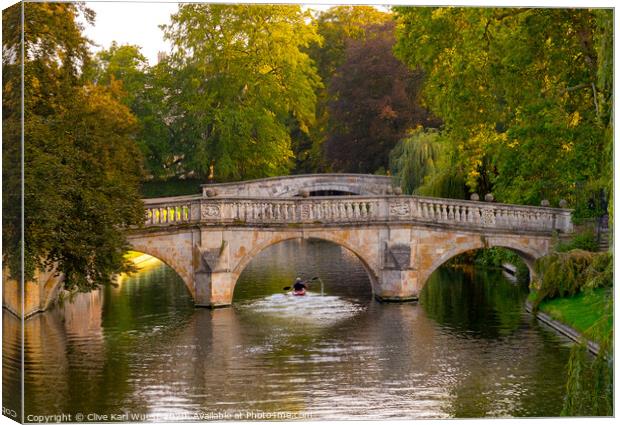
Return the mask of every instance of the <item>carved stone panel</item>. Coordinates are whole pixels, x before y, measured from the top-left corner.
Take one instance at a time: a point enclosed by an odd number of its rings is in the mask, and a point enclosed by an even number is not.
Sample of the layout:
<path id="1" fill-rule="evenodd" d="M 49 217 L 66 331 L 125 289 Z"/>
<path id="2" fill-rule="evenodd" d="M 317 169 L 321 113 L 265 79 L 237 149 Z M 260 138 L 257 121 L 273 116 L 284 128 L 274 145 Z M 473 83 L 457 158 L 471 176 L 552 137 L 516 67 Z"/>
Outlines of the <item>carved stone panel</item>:
<path id="1" fill-rule="evenodd" d="M 410 214 L 410 206 L 408 203 L 404 202 L 398 202 L 400 203 L 396 203 L 390 204 L 389 211 L 390 215 L 394 215 L 397 216 L 402 217 L 406 216 Z"/>
<path id="2" fill-rule="evenodd" d="M 481 219 L 483 224 L 488 225 L 494 225 L 495 223 L 495 215 L 493 210 L 491 209 L 483 209 L 482 212 Z"/>
<path id="3" fill-rule="evenodd" d="M 220 218 L 221 214 L 220 207 L 217 205 L 208 205 L 202 204 L 201 207 L 201 218 L 204 220 L 215 219 Z"/>

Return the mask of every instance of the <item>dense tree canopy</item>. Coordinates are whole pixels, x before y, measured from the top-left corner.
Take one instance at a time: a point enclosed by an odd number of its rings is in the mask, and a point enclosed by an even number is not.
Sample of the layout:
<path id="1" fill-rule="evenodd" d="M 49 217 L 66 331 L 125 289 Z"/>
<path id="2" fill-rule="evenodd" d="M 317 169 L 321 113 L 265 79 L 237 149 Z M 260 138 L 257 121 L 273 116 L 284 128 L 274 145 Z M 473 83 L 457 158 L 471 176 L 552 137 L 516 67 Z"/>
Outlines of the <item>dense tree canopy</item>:
<path id="1" fill-rule="evenodd" d="M 351 40 L 364 40 L 366 36 L 366 27 L 386 23 L 392 19 L 392 15 L 370 6 L 334 6 L 325 11 L 318 13 L 315 18 L 318 33 L 321 38 L 320 42 L 315 42 L 310 45 L 308 51 L 315 64 L 323 85 L 317 89 L 316 120 L 307 137 L 298 138 L 293 145 L 293 150 L 296 157 L 295 172 L 308 172 L 327 171 L 332 169 L 331 159 L 325 156 L 324 144 L 329 132 L 329 116 L 328 105 L 331 100 L 330 89 L 332 78 L 335 74 L 337 69 L 345 60 L 347 42 Z"/>
<path id="2" fill-rule="evenodd" d="M 144 215 L 137 191 L 141 170 L 140 154 L 132 138 L 137 122 L 128 109 L 116 100 L 119 96 L 112 90 L 87 84 L 84 75 L 90 64 L 87 40 L 82 36 L 78 18 L 80 14 L 92 21 L 93 13 L 79 4 L 63 3 L 25 3 L 24 136 L 24 221 L 25 277 L 30 279 L 38 268 L 53 267 L 66 275 L 65 286 L 71 288 L 88 289 L 109 281 L 112 274 L 127 269 L 122 256 L 127 247 L 123 231 L 126 226 L 140 223 Z M 9 94 L 4 104 L 3 151 L 5 158 L 19 159 L 21 116 L 14 92 L 19 93 L 19 27 L 15 25 L 21 6 L 17 4 L 3 13 L 4 51 L 12 54 L 3 56 L 3 92 Z M 11 198 L 4 212 L 12 223 L 5 221 L 3 231 L 3 255 L 14 275 L 19 272 L 20 228 L 15 224 L 21 216 L 20 202 Z M 3 192 L 19 195 L 21 191 L 13 176 L 8 176 Z M 12 172 L 5 161 L 4 171 Z"/>
<path id="3" fill-rule="evenodd" d="M 507 202 L 537 204 L 545 197 L 557 205 L 560 198 L 567 198 L 575 205 L 577 187 L 581 184 L 603 187 L 607 184 L 600 181 L 609 160 L 604 147 L 610 143 L 604 136 L 608 124 L 611 93 L 609 70 L 609 31 L 600 22 L 610 18 L 611 11 L 598 11 L 570 9 L 420 8 L 403 8 L 397 8 L 399 24 L 396 54 L 412 67 L 421 67 L 425 71 L 424 98 L 431 110 L 445 122 L 445 136 L 450 140 L 465 172 L 470 190 L 493 190 L 497 199 Z"/>
<path id="4" fill-rule="evenodd" d="M 345 5 L 333 7 L 319 14 L 316 18 L 317 32 L 322 38 L 322 43 L 313 43 L 310 47 L 309 51 L 316 64 L 319 75 L 327 87 L 328 86 L 338 67 L 343 64 L 346 58 L 347 43 L 352 40 L 365 40 L 368 27 L 384 24 L 392 20 L 392 15 L 378 10 L 371 6 L 356 6 Z"/>
<path id="5" fill-rule="evenodd" d="M 206 176 L 212 163 L 219 179 L 243 179 L 287 173 L 292 165 L 291 137 L 289 121 L 293 120 L 301 131 L 306 132 L 314 119 L 316 97 L 314 93 L 320 82 L 310 59 L 302 50 L 318 39 L 314 27 L 305 22 L 309 17 L 299 6 L 277 5 L 226 5 L 189 4 L 180 6 L 178 13 L 172 15 L 172 23 L 164 28 L 165 37 L 172 42 L 174 50 L 169 62 L 176 81 L 170 93 L 170 112 L 176 137 L 175 142 L 185 168 L 201 176 Z"/>
<path id="6" fill-rule="evenodd" d="M 121 101 L 129 107 L 138 120 L 136 141 L 142 152 L 145 162 L 148 178 L 163 179 L 184 174 L 179 156 L 175 154 L 175 143 L 173 130 L 171 124 L 172 118 L 168 110 L 174 77 L 166 61 L 150 67 L 147 60 L 142 54 L 138 45 L 119 45 L 113 42 L 110 48 L 101 51 L 96 55 L 93 79 L 98 85 L 117 86 Z"/>
<path id="7" fill-rule="evenodd" d="M 348 40 L 344 62 L 338 67 L 329 87 L 330 96 L 329 111 L 328 137 L 325 143 L 326 156 L 335 171 L 371 173 L 388 167 L 388 155 L 399 139 L 405 136 L 407 130 L 421 124 L 428 126 L 437 124 L 424 109 L 419 106 L 417 100 L 423 78 L 420 72 L 410 70 L 391 53 L 394 43 L 393 22 L 388 22 L 380 25 L 367 27 L 365 40 Z"/>
<path id="8" fill-rule="evenodd" d="M 119 45 L 114 41 L 110 47 L 101 51 L 95 56 L 95 74 L 93 78 L 98 85 L 110 85 L 116 82 L 122 83 L 123 93 L 123 103 L 130 107 L 136 102 L 138 97 L 143 93 L 147 84 L 147 75 L 149 68 L 148 60 L 141 54 L 139 46 L 131 45 Z"/>

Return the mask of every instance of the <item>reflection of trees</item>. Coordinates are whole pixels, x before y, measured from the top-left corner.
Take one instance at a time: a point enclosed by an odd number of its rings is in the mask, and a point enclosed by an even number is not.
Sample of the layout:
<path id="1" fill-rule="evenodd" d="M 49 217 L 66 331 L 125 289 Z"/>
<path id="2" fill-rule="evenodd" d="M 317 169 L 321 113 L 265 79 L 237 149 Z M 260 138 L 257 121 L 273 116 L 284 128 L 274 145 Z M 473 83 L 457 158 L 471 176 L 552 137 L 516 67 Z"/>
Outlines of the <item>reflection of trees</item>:
<path id="1" fill-rule="evenodd" d="M 23 378 L 21 364 L 21 320 L 3 308 L 2 314 L 2 393 L 3 407 L 14 411 L 17 415 L 16 420 L 21 417 L 21 383 Z"/>
<path id="2" fill-rule="evenodd" d="M 402 417 L 517 415 L 548 415 L 558 413 L 563 391 L 563 370 L 568 354 L 552 335 L 531 327 L 521 312 L 522 292 L 494 275 L 478 271 L 475 276 L 463 276 L 463 272 L 440 271 L 423 294 L 424 304 L 383 304 L 340 297 L 340 304 L 358 306 L 345 314 L 330 308 L 311 313 L 300 308 L 281 315 L 277 310 L 253 310 L 246 302 L 227 309 L 195 309 L 183 283 L 170 269 L 164 267 L 126 280 L 120 288 L 105 288 L 103 306 L 99 297 L 88 302 L 68 304 L 63 309 L 34 317 L 27 331 L 29 407 L 42 413 L 50 410 L 108 412 L 130 411 L 147 413 L 210 411 L 306 411 L 335 418 L 368 418 L 392 414 Z"/>
<path id="3" fill-rule="evenodd" d="M 103 362 L 100 321 L 101 311 L 100 292 L 79 293 L 51 311 L 33 316 L 24 322 L 25 380 L 25 414 L 50 414 L 50 412 L 73 412 L 76 408 L 73 403 L 74 399 L 88 399 L 90 386 L 89 377 L 100 374 Z"/>
<path id="4" fill-rule="evenodd" d="M 421 295 L 421 300 L 427 315 L 448 331 L 439 346 L 451 346 L 450 359 L 442 367 L 450 370 L 453 380 L 450 390 L 450 403 L 443 408 L 452 416 L 463 417 L 500 416 L 506 415 L 523 416 L 546 416 L 559 414 L 563 393 L 562 378 L 567 355 L 566 349 L 558 347 L 556 336 L 533 330 L 528 322 L 531 318 L 523 313 L 526 290 L 507 281 L 499 272 L 471 269 L 466 272 L 462 271 L 440 268 L 431 278 Z"/>
<path id="5" fill-rule="evenodd" d="M 163 266 L 131 277 L 119 288 L 105 287 L 102 294 L 98 292 L 79 294 L 57 309 L 33 317 L 25 322 L 27 367 L 26 386 L 26 407 L 28 413 L 49 413 L 51 409 L 68 413 L 79 412 L 118 413 L 122 411 L 146 412 L 152 402 L 148 396 L 148 390 L 163 383 L 158 376 L 165 367 L 159 363 L 167 358 L 171 347 L 167 342 L 174 339 L 194 311 L 191 298 L 182 282 L 171 269 Z M 169 364 L 166 368 L 173 371 L 176 364 Z"/>
<path id="6" fill-rule="evenodd" d="M 250 263 L 238 279 L 233 298 L 235 302 L 252 299 L 283 292 L 282 287 L 291 285 L 297 275 L 307 279 L 319 275 L 325 284 L 325 290 L 327 294 L 342 296 L 366 301 L 371 298 L 371 285 L 367 274 L 360 260 L 350 251 L 333 243 L 324 240 L 291 240 L 272 245 L 257 255 Z M 310 287 L 311 291 L 320 292 L 320 287 L 318 282 Z"/>
<path id="7" fill-rule="evenodd" d="M 479 337 L 492 339 L 513 333 L 520 325 L 523 305 L 527 292 L 523 287 L 511 284 L 498 272 L 484 271 L 472 268 L 463 271 L 444 268 L 439 268 L 430 278 L 420 297 L 420 300 L 429 316 L 440 324 L 447 325 L 454 329 L 472 331 Z"/>
<path id="8" fill-rule="evenodd" d="M 443 367 L 450 369 L 454 381 L 450 387 L 450 401 L 443 408 L 451 416 L 458 417 L 509 416 L 556 416 L 560 413 L 564 391 L 565 364 L 568 358 L 568 349 L 558 345 L 557 340 L 552 344 L 545 342 L 546 337 L 541 338 L 541 333 L 524 326 L 508 338 L 494 341 L 482 339 L 452 339 L 452 355 L 449 363 Z"/>
<path id="9" fill-rule="evenodd" d="M 125 411 L 147 413 L 152 402 L 149 392 L 154 386 L 160 386 L 164 381 L 156 375 L 164 373 L 154 365 L 170 357 L 171 347 L 169 343 L 186 325 L 188 319 L 194 312 L 192 299 L 180 277 L 170 268 L 162 264 L 158 267 L 146 269 L 124 280 L 118 288 L 106 287 L 102 312 L 102 325 L 105 343 L 105 363 L 102 373 L 96 377 L 99 403 L 95 411 L 117 411 L 122 407 Z M 168 365 L 167 368 L 174 369 L 177 365 Z"/>
<path id="10" fill-rule="evenodd" d="M 261 407 L 277 411 L 281 409 L 319 411 L 328 407 L 330 413 L 347 417 L 367 417 L 375 409 L 381 414 L 391 411 L 403 414 L 421 409 L 412 399 L 422 400 L 426 394 L 416 394 L 413 390 L 403 391 L 403 387 L 412 388 L 426 386 L 424 380 L 431 372 L 432 365 L 428 360 L 432 355 L 435 330 L 431 322 L 424 319 L 422 310 L 412 304 L 394 304 L 382 305 L 373 302 L 368 304 L 356 314 L 323 326 L 316 324 L 293 321 L 287 325 L 275 316 L 248 314 L 239 309 L 237 316 L 243 330 L 243 346 L 255 349 L 254 355 L 243 359 L 267 369 L 273 377 L 266 394 L 259 383 L 254 383 L 253 397 L 279 398 L 270 403 L 261 403 Z M 423 409 L 427 415 L 434 413 L 426 400 Z M 437 386 L 433 389 L 441 394 L 444 390 Z M 434 412 L 439 411 L 439 405 L 434 405 Z"/>

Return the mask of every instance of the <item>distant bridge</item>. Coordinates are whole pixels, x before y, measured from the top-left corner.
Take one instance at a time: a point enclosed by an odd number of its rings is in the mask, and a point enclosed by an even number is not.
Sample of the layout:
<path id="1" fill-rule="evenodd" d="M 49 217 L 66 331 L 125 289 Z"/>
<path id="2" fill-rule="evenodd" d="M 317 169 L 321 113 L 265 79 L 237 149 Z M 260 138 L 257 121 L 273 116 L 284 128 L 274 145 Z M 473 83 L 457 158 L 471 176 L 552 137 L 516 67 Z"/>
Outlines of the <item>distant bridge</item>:
<path id="1" fill-rule="evenodd" d="M 556 208 L 524 206 L 413 196 L 396 195 L 389 177 L 343 174 L 281 177 L 229 184 L 204 185 L 202 195 L 145 200 L 146 215 L 144 227 L 130 231 L 129 241 L 135 250 L 157 257 L 175 270 L 182 278 L 198 306 L 222 306 L 231 304 L 236 281 L 244 269 L 257 254 L 272 245 L 291 239 L 318 239 L 333 242 L 353 252 L 362 262 L 370 279 L 374 296 L 380 301 L 403 301 L 416 299 L 427 280 L 435 269 L 453 257 L 469 250 L 498 246 L 511 249 L 523 259 L 531 271 L 535 259 L 549 252 L 554 233 L 567 234 L 573 231 L 570 210 Z M 354 194 L 350 196 L 310 196 L 327 192 Z"/>
<path id="2" fill-rule="evenodd" d="M 216 195 L 222 197 L 280 197 L 315 196 L 331 192 L 340 195 L 366 195 L 370 196 L 392 194 L 393 185 L 392 177 L 384 176 L 357 174 L 310 174 L 308 175 L 285 176 L 230 183 L 212 184 L 202 185 L 203 196 Z"/>

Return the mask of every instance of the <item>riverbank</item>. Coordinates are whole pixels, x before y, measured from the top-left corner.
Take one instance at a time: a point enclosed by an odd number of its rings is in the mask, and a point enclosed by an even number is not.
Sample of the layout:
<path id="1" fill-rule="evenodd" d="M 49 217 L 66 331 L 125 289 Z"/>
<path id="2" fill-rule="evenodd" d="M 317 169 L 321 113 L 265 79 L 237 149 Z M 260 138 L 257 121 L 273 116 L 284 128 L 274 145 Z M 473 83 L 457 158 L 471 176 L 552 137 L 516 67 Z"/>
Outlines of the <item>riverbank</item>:
<path id="1" fill-rule="evenodd" d="M 605 334 L 613 325 L 613 318 L 609 317 L 606 321 L 601 322 L 604 318 L 604 305 L 610 296 L 611 288 L 598 288 L 588 293 L 581 292 L 571 297 L 557 298 L 541 302 L 536 317 L 559 332 L 577 342 L 581 342 L 584 335 L 595 325 L 601 326 L 601 334 Z M 600 341 L 593 338 L 587 341 L 587 345 L 590 352 L 598 354 Z M 535 292 L 531 292 L 526 303 L 526 310 L 532 313 L 532 302 L 536 296 Z"/>
<path id="2" fill-rule="evenodd" d="M 537 319 L 549 326 L 561 334 L 569 338 L 579 344 L 583 339 L 583 335 L 574 329 L 552 318 L 547 314 L 544 313 L 539 310 L 535 315 Z M 590 340 L 586 340 L 586 345 L 589 351 L 593 354 L 598 355 L 600 349 L 598 344 Z M 525 305 L 526 311 L 533 314 L 532 305 L 528 300 Z"/>

